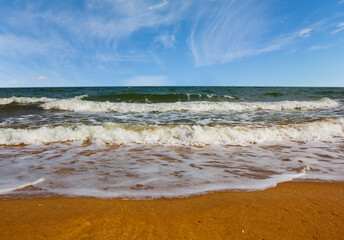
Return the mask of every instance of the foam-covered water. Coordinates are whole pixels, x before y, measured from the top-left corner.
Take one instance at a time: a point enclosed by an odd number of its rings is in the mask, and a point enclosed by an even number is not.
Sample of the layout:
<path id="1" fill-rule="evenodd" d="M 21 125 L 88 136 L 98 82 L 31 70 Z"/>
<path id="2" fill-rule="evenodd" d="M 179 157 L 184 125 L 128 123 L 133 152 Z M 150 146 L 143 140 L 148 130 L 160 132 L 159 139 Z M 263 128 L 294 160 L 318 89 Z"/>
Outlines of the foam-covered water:
<path id="1" fill-rule="evenodd" d="M 267 110 L 274 111 L 297 110 L 308 110 L 338 107 L 339 103 L 333 100 L 326 98 L 315 101 L 291 101 L 269 102 L 211 102 L 205 101 L 165 103 L 116 103 L 107 101 L 105 102 L 98 102 L 82 100 L 79 98 L 75 98 L 71 99 L 66 99 L 51 101 L 50 100 L 40 106 L 45 109 L 52 109 L 79 112 L 132 112 L 136 113 L 149 112 L 170 112 L 181 111 L 204 112 L 209 112 L 213 111 L 222 112 L 245 111 Z"/>
<path id="2" fill-rule="evenodd" d="M 130 198 L 182 197 L 216 191 L 249 191 L 273 187 L 278 183 L 296 179 L 334 181 L 344 181 L 344 88 L 293 88 L 163 87 L 159 88 L 44 88 L 22 89 L 0 89 L 0 197 L 23 197 L 59 195 Z"/>
<path id="3" fill-rule="evenodd" d="M 94 143 L 109 144 L 139 144 L 162 145 L 188 146 L 221 145 L 236 145 L 245 146 L 256 143 L 290 141 L 334 141 L 336 137 L 344 137 L 344 117 L 336 120 L 326 119 L 303 123 L 283 125 L 278 125 L 267 127 L 237 126 L 201 126 L 197 125 L 161 126 L 124 125 L 109 123 L 97 126 L 81 125 L 32 128 L 19 129 L 7 128 L 0 129 L 0 145 L 18 145 L 22 144 L 35 145 L 40 145 L 45 143 L 49 143 L 73 141 L 85 141 Z"/>

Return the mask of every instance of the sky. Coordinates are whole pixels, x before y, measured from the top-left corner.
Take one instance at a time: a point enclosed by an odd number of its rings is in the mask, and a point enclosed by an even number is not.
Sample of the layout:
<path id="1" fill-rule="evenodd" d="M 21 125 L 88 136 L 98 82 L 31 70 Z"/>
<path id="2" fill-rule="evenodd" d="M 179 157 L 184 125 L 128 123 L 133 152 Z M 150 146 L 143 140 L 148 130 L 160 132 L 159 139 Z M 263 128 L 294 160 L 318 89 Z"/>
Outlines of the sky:
<path id="1" fill-rule="evenodd" d="M 344 0 L 174 0 L 61 0 L 57 1 L 39 0 L 0 0 L 0 87 L 100 86 L 162 86 L 166 85 L 183 86 L 325 86 L 344 87 Z"/>

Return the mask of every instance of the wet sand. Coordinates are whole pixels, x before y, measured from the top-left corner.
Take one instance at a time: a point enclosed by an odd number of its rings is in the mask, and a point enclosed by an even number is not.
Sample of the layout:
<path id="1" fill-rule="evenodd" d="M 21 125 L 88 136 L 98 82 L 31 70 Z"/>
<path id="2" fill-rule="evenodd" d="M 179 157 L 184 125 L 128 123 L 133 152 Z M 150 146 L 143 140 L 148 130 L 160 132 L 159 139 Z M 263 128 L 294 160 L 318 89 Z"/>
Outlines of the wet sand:
<path id="1" fill-rule="evenodd" d="M 0 200 L 0 239 L 111 239 L 276 239 L 344 239 L 344 183 L 291 182 L 280 184 L 275 188 L 256 192 L 239 192 L 217 193 L 181 199 L 135 200 L 107 200 L 87 198 L 57 198 L 22 200 Z"/>

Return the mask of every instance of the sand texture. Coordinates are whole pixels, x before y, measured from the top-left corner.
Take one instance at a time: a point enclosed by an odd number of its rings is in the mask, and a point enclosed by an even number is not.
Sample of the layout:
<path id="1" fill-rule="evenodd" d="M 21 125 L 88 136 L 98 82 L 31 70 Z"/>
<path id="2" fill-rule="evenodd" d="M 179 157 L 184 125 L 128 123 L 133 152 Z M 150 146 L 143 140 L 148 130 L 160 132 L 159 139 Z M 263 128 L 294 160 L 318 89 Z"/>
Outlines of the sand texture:
<path id="1" fill-rule="evenodd" d="M 329 183 L 293 182 L 280 184 L 276 188 L 255 192 L 239 192 L 217 193 L 181 199 L 135 200 L 108 200 L 85 198 L 56 198 L 21 200 L 0 200 L 0 239 L 60 239 L 162 239 L 306 239 L 344 239 L 344 183 Z"/>

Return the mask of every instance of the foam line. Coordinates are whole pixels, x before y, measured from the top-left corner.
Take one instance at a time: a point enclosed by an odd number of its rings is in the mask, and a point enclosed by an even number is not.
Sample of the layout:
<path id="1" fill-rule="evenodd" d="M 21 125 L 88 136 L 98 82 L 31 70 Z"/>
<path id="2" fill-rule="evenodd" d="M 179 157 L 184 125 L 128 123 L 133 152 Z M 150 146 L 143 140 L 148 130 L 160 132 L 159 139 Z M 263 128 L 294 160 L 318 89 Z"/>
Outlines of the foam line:
<path id="1" fill-rule="evenodd" d="M 0 194 L 8 193 L 9 192 L 24 188 L 28 186 L 33 186 L 44 181 L 45 180 L 44 178 L 40 178 L 36 180 L 36 181 L 28 183 L 23 184 L 16 187 L 10 188 L 0 189 Z"/>
<path id="2" fill-rule="evenodd" d="M 267 127 L 224 126 L 202 126 L 196 125 L 190 126 L 186 125 L 172 126 L 154 126 L 124 125 L 109 123 L 101 125 L 80 125 L 49 127 L 42 127 L 35 129 L 24 129 L 0 128 L 0 145 L 7 145 L 30 144 L 39 144 L 70 141 L 87 141 L 99 143 L 118 144 L 152 144 L 183 145 L 239 145 L 243 146 L 256 143 L 290 141 L 334 141 L 333 137 L 343 137 L 344 118 L 338 119 L 326 119 L 296 124 L 278 125 Z"/>
<path id="3" fill-rule="evenodd" d="M 253 111 L 266 110 L 275 111 L 298 110 L 307 110 L 329 108 L 333 108 L 339 106 L 339 102 L 326 98 L 315 101 L 290 101 L 268 102 L 208 102 L 204 101 L 194 102 L 157 103 L 128 103 L 120 102 L 122 103 L 110 102 L 99 102 L 82 100 L 79 98 L 74 98 L 70 99 L 65 99 L 47 102 L 41 105 L 42 108 L 47 109 L 53 109 L 77 112 L 160 112 L 183 111 L 205 112 L 216 111 L 224 112 L 247 111 Z"/>

